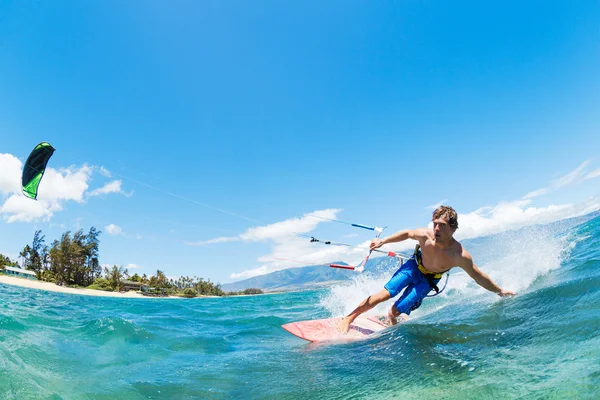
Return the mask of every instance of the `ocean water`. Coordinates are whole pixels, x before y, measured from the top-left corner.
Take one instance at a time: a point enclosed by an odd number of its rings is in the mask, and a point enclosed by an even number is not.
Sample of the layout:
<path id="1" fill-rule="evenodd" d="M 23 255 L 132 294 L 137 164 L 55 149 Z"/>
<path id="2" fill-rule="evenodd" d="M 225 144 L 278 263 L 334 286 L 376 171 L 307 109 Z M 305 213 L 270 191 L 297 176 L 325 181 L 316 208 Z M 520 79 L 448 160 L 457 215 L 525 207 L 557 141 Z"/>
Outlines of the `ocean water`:
<path id="1" fill-rule="evenodd" d="M 351 281 L 322 290 L 246 297 L 168 300 L 99 298 L 51 293 L 0 284 L 0 399 L 457 399 L 529 399 L 600 398 L 600 217 L 577 224 L 569 223 L 540 226 L 467 242 L 477 263 L 500 285 L 520 292 L 516 298 L 502 299 L 478 287 L 462 272 L 453 273 L 443 294 L 425 301 L 408 322 L 364 341 L 314 346 L 287 333 L 279 327 L 290 321 L 328 317 L 348 312 L 369 293 L 380 289 L 393 270 L 385 262 Z M 383 313 L 389 304 L 373 311 Z"/>

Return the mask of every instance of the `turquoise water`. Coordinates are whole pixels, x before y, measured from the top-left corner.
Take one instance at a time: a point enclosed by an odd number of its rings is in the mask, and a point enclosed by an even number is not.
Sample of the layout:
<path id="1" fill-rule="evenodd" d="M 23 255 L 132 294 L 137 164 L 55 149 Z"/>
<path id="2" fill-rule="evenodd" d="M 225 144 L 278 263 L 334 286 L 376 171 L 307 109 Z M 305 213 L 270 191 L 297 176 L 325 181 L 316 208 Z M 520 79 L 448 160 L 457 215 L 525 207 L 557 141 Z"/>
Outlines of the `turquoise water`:
<path id="1" fill-rule="evenodd" d="M 0 399 L 353 399 L 552 398 L 600 398 L 600 218 L 596 218 L 574 227 L 568 224 L 531 228 L 518 232 L 468 242 L 480 267 L 502 285 L 520 291 L 517 297 L 503 300 L 477 287 L 462 273 L 453 274 L 443 295 L 427 300 L 408 323 L 363 341 L 333 345 L 311 345 L 284 332 L 279 325 L 296 320 L 319 318 L 348 312 L 370 291 L 379 289 L 391 272 L 385 264 L 346 283 L 319 291 L 243 297 L 170 300 L 101 298 L 51 293 L 0 284 Z"/>

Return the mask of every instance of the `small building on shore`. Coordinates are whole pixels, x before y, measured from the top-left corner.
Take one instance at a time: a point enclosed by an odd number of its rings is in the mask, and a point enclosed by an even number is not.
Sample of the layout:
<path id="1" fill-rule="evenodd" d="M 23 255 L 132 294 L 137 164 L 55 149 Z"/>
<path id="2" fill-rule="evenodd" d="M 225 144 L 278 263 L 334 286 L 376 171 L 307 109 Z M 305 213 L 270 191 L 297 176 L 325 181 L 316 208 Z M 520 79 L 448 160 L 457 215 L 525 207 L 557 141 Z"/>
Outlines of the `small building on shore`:
<path id="1" fill-rule="evenodd" d="M 37 280 L 36 273 L 33 271 L 22 269 L 18 267 L 6 266 L 4 266 L 3 269 L 0 269 L 0 273 L 4 273 L 6 275 L 19 277 L 28 279 Z"/>
<path id="2" fill-rule="evenodd" d="M 122 282 L 121 280 L 121 285 L 119 291 L 122 292 L 126 292 L 132 290 L 137 291 L 141 291 L 143 292 L 148 290 L 148 285 L 133 281 L 127 280 L 123 280 Z"/>

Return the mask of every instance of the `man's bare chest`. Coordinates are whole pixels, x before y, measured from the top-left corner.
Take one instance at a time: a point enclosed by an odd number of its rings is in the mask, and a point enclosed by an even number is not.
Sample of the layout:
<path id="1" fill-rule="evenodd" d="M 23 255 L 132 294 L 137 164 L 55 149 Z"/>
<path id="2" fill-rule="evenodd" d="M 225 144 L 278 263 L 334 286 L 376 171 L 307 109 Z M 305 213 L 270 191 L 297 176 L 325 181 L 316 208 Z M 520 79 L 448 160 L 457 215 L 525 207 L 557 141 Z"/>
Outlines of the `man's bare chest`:
<path id="1" fill-rule="evenodd" d="M 452 249 L 445 250 L 437 249 L 432 245 L 430 246 L 424 246 L 421 248 L 423 264 L 427 269 L 433 272 L 443 272 L 448 270 L 453 267 L 457 266 L 459 262 L 458 258 Z"/>

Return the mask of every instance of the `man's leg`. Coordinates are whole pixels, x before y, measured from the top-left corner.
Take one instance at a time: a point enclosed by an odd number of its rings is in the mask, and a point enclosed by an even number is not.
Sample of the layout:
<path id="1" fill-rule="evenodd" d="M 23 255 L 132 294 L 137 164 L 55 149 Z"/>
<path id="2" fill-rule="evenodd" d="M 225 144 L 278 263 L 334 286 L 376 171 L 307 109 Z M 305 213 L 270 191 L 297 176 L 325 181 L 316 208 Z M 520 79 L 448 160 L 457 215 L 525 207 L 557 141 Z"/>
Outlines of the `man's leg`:
<path id="1" fill-rule="evenodd" d="M 339 323 L 338 328 L 342 333 L 347 333 L 349 329 L 350 324 L 360 315 L 365 312 L 371 309 L 380 303 L 389 300 L 391 297 L 390 293 L 387 289 L 383 289 L 376 294 L 367 297 L 364 301 L 360 303 L 358 307 L 354 310 Z"/>
<path id="2" fill-rule="evenodd" d="M 388 317 L 390 325 L 396 325 L 398 322 L 398 317 L 400 317 L 400 322 L 402 322 L 408 320 L 409 318 L 408 314 L 402 313 L 398 311 L 395 305 L 396 304 L 392 305 L 389 311 L 388 312 Z"/>
<path id="3" fill-rule="evenodd" d="M 408 319 L 409 314 L 420 306 L 422 301 L 431 290 L 431 288 L 428 282 L 421 282 L 418 284 L 408 286 L 402 295 L 392 306 L 387 314 L 391 322 L 394 326 L 397 322 L 396 318 L 401 315 L 404 320 Z"/>
<path id="4" fill-rule="evenodd" d="M 371 309 L 381 302 L 386 301 L 400 293 L 403 288 L 410 284 L 413 279 L 410 270 L 416 268 L 415 260 L 409 260 L 404 265 L 399 268 L 385 285 L 383 290 L 374 295 L 367 297 L 354 311 L 344 318 L 342 320 L 338 326 L 339 330 L 344 333 L 348 332 L 350 324 L 361 314 Z"/>

